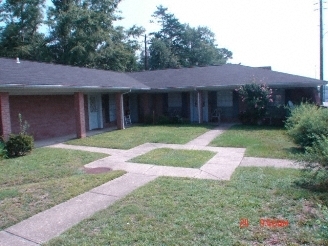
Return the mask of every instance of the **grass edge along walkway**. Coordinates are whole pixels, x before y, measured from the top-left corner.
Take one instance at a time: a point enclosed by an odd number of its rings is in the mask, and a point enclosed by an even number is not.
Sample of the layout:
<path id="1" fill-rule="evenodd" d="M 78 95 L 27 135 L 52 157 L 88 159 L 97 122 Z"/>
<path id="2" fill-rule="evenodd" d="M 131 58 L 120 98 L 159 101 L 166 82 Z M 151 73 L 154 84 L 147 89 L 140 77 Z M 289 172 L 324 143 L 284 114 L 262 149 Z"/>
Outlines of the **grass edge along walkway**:
<path id="1" fill-rule="evenodd" d="M 66 144 L 73 145 L 87 146 L 107 148 L 118 149 L 123 149 L 127 150 L 148 142 L 155 143 L 181 144 L 185 144 L 203 134 L 214 127 L 210 125 L 199 125 L 189 124 L 187 125 L 156 125 L 154 126 L 150 125 L 136 126 L 130 127 L 126 129 L 118 131 L 113 131 L 100 134 L 81 139 L 78 139 L 67 141 Z"/>
<path id="2" fill-rule="evenodd" d="M 320 204 L 328 204 L 328 195 L 305 190 L 294 185 L 293 181 L 299 178 L 299 170 L 293 169 L 258 168 L 243 167 L 237 169 L 230 181 L 215 181 L 161 177 L 137 190 L 107 209 L 98 213 L 69 230 L 62 235 L 50 241 L 46 246 L 86 245 L 165 245 L 254 245 L 258 244 L 269 245 L 273 243 L 281 245 L 322 245 L 328 242 L 325 238 L 325 226 L 328 222 L 328 213 L 325 218 L 324 210 Z M 288 220 L 289 226 L 280 228 L 264 227 L 260 225 L 260 218 Z M 247 227 L 241 228 L 239 223 L 243 217 L 249 223 Z"/>
<path id="3" fill-rule="evenodd" d="M 220 147 L 239 147 L 246 148 L 245 157 L 261 157 L 265 158 L 286 159 L 295 159 L 294 154 L 299 152 L 298 146 L 294 144 L 291 140 L 286 134 L 286 130 L 282 127 L 266 126 L 250 126 L 238 124 L 239 125 L 233 125 L 231 128 L 220 135 L 211 142 L 209 146 Z"/>
<path id="4" fill-rule="evenodd" d="M 117 171 L 94 175 L 85 173 L 84 169 L 84 165 L 107 156 L 106 154 L 93 153 L 82 151 L 58 149 L 46 148 L 39 148 L 32 151 L 29 155 L 17 158 L 4 160 L 0 161 L 0 217 L 1 229 L 6 228 L 38 213 L 72 198 L 97 186 L 123 175 L 125 171 Z"/>
<path id="5" fill-rule="evenodd" d="M 150 164 L 162 166 L 184 167 L 189 168 L 199 168 L 204 165 L 207 161 L 213 157 L 216 153 L 211 151 L 197 150 L 176 149 L 166 148 L 158 148 L 147 152 L 147 153 L 128 160 L 128 162 Z"/>

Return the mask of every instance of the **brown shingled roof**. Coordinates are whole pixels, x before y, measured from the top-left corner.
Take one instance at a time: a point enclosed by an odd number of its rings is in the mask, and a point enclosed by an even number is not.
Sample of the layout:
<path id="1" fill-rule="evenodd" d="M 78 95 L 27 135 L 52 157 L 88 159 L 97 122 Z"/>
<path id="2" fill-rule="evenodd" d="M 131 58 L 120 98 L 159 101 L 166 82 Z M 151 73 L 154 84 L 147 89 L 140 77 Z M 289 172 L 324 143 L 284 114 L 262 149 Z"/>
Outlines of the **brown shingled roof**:
<path id="1" fill-rule="evenodd" d="M 145 85 L 124 73 L 94 69 L 60 65 L 28 61 L 24 60 L 17 64 L 15 59 L 0 58 L 0 85 L 14 85 L 37 86 L 52 86 L 75 87 L 92 87 L 115 88 L 142 89 L 148 89 Z"/>
<path id="2" fill-rule="evenodd" d="M 241 65 L 231 64 L 226 64 L 219 66 L 214 66 L 200 67 L 176 69 L 159 70 L 143 72 L 130 73 L 129 75 L 139 81 L 154 89 L 167 88 L 196 87 L 234 87 L 253 82 L 266 84 L 272 87 L 311 87 L 328 83 L 326 82 L 315 79 L 268 70 L 268 69 L 249 67 Z"/>
<path id="3" fill-rule="evenodd" d="M 229 64 L 218 66 L 214 66 L 174 69 L 161 70 L 127 73 L 122 73 L 102 70 L 68 66 L 26 61 L 24 60 L 17 64 L 15 59 L 0 58 L 0 88 L 9 87 L 30 87 L 45 86 L 54 87 L 58 86 L 64 89 L 73 88 L 84 88 L 86 91 L 89 88 L 97 88 L 109 90 L 116 90 L 129 89 L 133 90 L 152 89 L 156 90 L 161 89 L 188 89 L 201 88 L 234 87 L 253 82 L 266 84 L 271 87 L 314 87 L 324 84 L 328 82 L 301 76 L 272 71 L 267 69 L 250 67 L 233 64 Z"/>

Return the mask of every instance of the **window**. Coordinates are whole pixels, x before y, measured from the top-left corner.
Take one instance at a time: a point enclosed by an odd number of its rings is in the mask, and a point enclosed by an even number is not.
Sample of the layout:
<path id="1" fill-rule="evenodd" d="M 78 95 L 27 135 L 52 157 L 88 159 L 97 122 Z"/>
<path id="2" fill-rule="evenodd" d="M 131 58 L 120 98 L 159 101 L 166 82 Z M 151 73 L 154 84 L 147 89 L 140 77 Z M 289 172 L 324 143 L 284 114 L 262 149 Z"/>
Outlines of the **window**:
<path id="1" fill-rule="evenodd" d="M 230 90 L 222 90 L 217 92 L 217 106 L 220 107 L 232 107 L 233 105 L 233 92 Z"/>
<path id="2" fill-rule="evenodd" d="M 168 96 L 168 106 L 171 107 L 181 107 L 182 105 L 182 100 L 181 93 L 169 93 Z"/>

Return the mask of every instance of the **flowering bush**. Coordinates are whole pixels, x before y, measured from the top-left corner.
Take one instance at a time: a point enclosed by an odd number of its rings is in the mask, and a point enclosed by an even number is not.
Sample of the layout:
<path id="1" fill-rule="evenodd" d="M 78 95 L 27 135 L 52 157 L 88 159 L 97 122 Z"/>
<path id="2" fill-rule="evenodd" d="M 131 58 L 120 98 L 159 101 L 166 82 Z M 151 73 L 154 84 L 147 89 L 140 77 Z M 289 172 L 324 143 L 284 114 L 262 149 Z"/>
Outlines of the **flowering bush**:
<path id="1" fill-rule="evenodd" d="M 246 110 L 240 113 L 240 119 L 243 124 L 258 124 L 264 117 L 267 111 L 268 104 L 272 101 L 271 96 L 272 98 L 272 90 L 264 84 L 256 84 L 254 81 L 253 83 L 244 85 L 237 89 L 236 90 L 244 103 L 246 107 Z"/>

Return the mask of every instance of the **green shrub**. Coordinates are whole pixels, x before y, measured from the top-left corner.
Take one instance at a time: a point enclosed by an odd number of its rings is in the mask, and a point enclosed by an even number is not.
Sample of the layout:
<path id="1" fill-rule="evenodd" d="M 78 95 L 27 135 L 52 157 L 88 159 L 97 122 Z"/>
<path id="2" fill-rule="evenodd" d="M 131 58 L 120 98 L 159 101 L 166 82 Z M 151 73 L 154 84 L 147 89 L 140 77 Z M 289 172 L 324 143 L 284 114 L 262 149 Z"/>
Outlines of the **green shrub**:
<path id="1" fill-rule="evenodd" d="M 287 134 L 292 138 L 294 142 L 304 148 L 307 147 L 312 146 L 314 142 L 320 139 L 324 136 L 328 136 L 328 110 L 324 108 L 320 108 L 313 104 L 306 103 L 302 103 L 302 104 L 292 109 L 289 116 L 286 121 L 285 126 L 287 130 Z"/>
<path id="2" fill-rule="evenodd" d="M 307 165 L 312 168 L 316 168 L 321 167 L 328 170 L 328 137 L 322 136 L 321 137 L 317 136 L 317 140 L 313 143 L 311 147 L 306 147 L 305 150 L 304 160 L 310 164 Z"/>
<path id="3" fill-rule="evenodd" d="M 6 159 L 8 157 L 7 153 L 6 144 L 4 141 L 0 140 L 0 160 L 2 159 Z"/>
<path id="4" fill-rule="evenodd" d="M 24 156 L 32 150 L 34 146 L 34 141 L 33 136 L 27 134 L 27 131 L 29 127 L 28 121 L 27 123 L 26 119 L 23 123 L 22 115 L 20 113 L 18 114 L 20 126 L 20 133 L 18 134 L 12 134 L 9 136 L 9 140 L 5 143 L 7 156 L 11 158 L 14 157 Z"/>
<path id="5" fill-rule="evenodd" d="M 23 156 L 30 152 L 33 149 L 34 145 L 34 140 L 32 136 L 25 134 L 11 134 L 8 141 L 7 140 L 6 146 L 8 157 L 16 157 Z"/>
<path id="6" fill-rule="evenodd" d="M 321 136 L 321 137 L 317 136 L 317 140 L 313 142 L 312 146 L 306 147 L 304 154 L 299 154 L 298 159 L 299 163 L 303 164 L 304 166 L 302 179 L 300 183 L 308 187 L 314 188 L 317 190 L 328 190 L 328 137 Z"/>
<path id="7" fill-rule="evenodd" d="M 324 206 L 323 206 L 320 204 L 318 204 L 319 208 L 322 210 L 323 216 L 322 220 L 317 220 L 317 225 L 319 226 L 320 234 L 323 238 L 328 239 L 328 232 L 327 234 L 328 228 L 328 207 Z"/>

